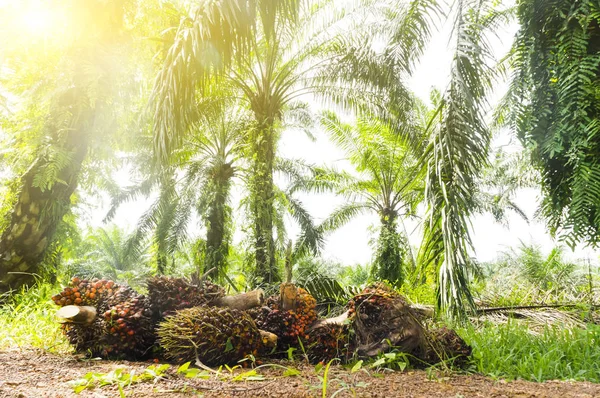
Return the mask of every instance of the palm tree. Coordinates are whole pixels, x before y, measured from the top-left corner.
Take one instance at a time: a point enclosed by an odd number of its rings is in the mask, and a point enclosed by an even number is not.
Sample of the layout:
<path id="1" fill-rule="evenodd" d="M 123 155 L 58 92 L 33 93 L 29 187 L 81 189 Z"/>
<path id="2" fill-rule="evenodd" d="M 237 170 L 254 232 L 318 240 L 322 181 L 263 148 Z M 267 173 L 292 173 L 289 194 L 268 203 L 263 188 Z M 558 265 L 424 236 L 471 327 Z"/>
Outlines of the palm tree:
<path id="1" fill-rule="evenodd" d="M 184 242 L 194 211 L 203 219 L 206 229 L 205 262 L 204 271 L 210 270 L 209 278 L 221 281 L 226 276 L 227 260 L 231 235 L 231 210 L 229 205 L 230 191 L 235 176 L 240 177 L 243 172 L 243 165 L 240 160 L 244 153 L 249 120 L 246 112 L 235 106 L 225 106 L 214 101 L 212 111 L 194 123 L 194 134 L 189 134 L 187 145 L 171 154 L 168 167 L 163 167 L 158 172 L 153 169 L 143 170 L 147 175 L 141 183 L 123 190 L 114 197 L 107 219 L 112 219 L 119 205 L 126 201 L 142 196 L 148 196 L 158 188 L 158 197 L 141 218 L 127 245 L 130 256 L 138 256 L 138 249 L 150 234 L 157 249 L 157 263 L 156 272 L 161 275 L 167 272 L 167 261 Z M 149 160 L 143 153 L 138 161 L 143 167 Z"/>
<path id="2" fill-rule="evenodd" d="M 273 172 L 276 155 L 276 145 L 281 129 L 281 117 L 294 101 L 303 95 L 312 94 L 351 107 L 374 110 L 385 101 L 393 111 L 394 106 L 407 102 L 406 92 L 400 81 L 377 61 L 382 58 L 369 44 L 367 39 L 350 35 L 350 30 L 340 33 L 341 26 L 355 27 L 356 19 L 365 19 L 365 11 L 341 13 L 335 9 L 333 2 L 287 1 L 274 2 L 266 1 L 247 2 L 230 0 L 227 7 L 214 8 L 204 2 L 190 18 L 182 22 L 175 41 L 156 80 L 153 99 L 155 148 L 158 159 L 166 159 L 169 152 L 180 145 L 185 132 L 196 115 L 204 110 L 194 105 L 197 97 L 210 87 L 224 87 L 245 102 L 253 114 L 254 126 L 249 136 L 252 176 L 249 184 L 257 274 L 266 282 L 272 282 L 280 279 L 275 259 L 275 247 L 273 233 L 275 192 L 273 185 Z"/>
<path id="3" fill-rule="evenodd" d="M 203 218 L 207 229 L 206 240 L 205 270 L 214 270 L 210 272 L 219 279 L 224 279 L 227 266 L 227 260 L 232 231 L 231 222 L 230 191 L 233 177 L 241 173 L 239 162 L 245 142 L 249 121 L 244 111 L 236 110 L 222 116 L 219 124 L 208 123 L 204 134 L 196 135 L 192 141 L 192 145 L 197 147 L 197 155 L 193 157 L 193 167 L 205 168 L 206 183 L 202 188 L 198 209 Z"/>
<path id="4" fill-rule="evenodd" d="M 227 273 L 229 249 L 233 232 L 232 213 L 230 205 L 232 184 L 237 179 L 242 188 L 247 188 L 249 177 L 247 166 L 248 133 L 252 125 L 248 112 L 236 106 L 228 106 L 215 98 L 212 102 L 211 111 L 194 124 L 194 129 L 188 133 L 186 144 L 171 154 L 168 167 L 162 167 L 160 171 L 146 170 L 149 174 L 142 183 L 125 189 L 115 196 L 107 219 L 114 217 L 117 207 L 125 201 L 134 199 L 139 196 L 148 196 L 157 189 L 159 196 L 138 222 L 137 228 L 128 240 L 126 247 L 129 257 L 135 258 L 140 255 L 138 250 L 150 236 L 157 249 L 157 273 L 166 274 L 168 261 L 186 240 L 194 213 L 198 214 L 206 226 L 206 239 L 203 248 L 204 267 L 197 272 L 208 273 L 208 277 L 221 282 L 229 280 Z M 278 241 L 282 248 L 287 239 L 283 223 L 284 214 L 290 214 L 300 226 L 301 233 L 294 252 L 317 251 L 322 240 L 310 216 L 301 203 L 286 190 L 274 186 L 275 206 L 274 218 L 278 232 Z M 299 168 L 293 161 L 275 159 L 275 170 L 287 176 L 292 181 L 306 171 Z M 288 125 L 297 120 L 302 127 L 307 121 L 301 106 L 285 119 Z M 144 166 L 148 160 L 143 150 L 138 163 Z"/>
<path id="5" fill-rule="evenodd" d="M 43 49 L 21 41 L 21 30 L 5 41 L 19 47 L 14 51 L 6 51 L 3 66 L 16 70 L 15 74 L 4 89 L 18 97 L 29 97 L 31 103 L 24 103 L 22 110 L 8 119 L 5 125 L 22 135 L 15 141 L 28 143 L 32 149 L 18 151 L 16 164 L 27 162 L 18 180 L 3 207 L 10 207 L 0 238 L 0 293 L 34 282 L 39 272 L 43 258 L 54 237 L 58 225 L 71 208 L 72 195 L 78 185 L 92 138 L 103 136 L 107 127 L 114 122 L 114 113 L 110 106 L 122 99 L 118 90 L 123 87 L 123 71 L 114 59 L 126 53 L 122 26 L 123 5 L 107 5 L 104 1 L 89 0 L 70 4 L 57 2 L 56 7 L 63 7 L 67 23 L 47 38 Z M 10 21 L 6 20 L 1 24 L 10 26 Z"/>
<path id="6" fill-rule="evenodd" d="M 398 231 L 399 223 L 403 224 L 403 219 L 415 214 L 417 204 L 422 201 L 423 191 L 423 182 L 422 167 L 418 161 L 418 156 L 402 136 L 393 133 L 387 125 L 376 119 L 363 117 L 358 119 L 355 125 L 343 123 L 332 113 L 326 113 L 322 119 L 322 124 L 334 143 L 345 152 L 346 158 L 356 169 L 358 175 L 347 173 L 329 173 L 322 176 L 323 184 L 318 180 L 309 181 L 305 188 L 320 188 L 327 186 L 339 195 L 345 197 L 347 201 L 344 205 L 334 211 L 323 223 L 323 228 L 327 230 L 339 227 L 361 213 L 371 212 L 379 216 L 380 228 L 372 273 L 378 278 L 399 286 L 403 283 L 403 264 L 412 259 L 406 236 Z"/>
<path id="7" fill-rule="evenodd" d="M 78 258 L 75 258 L 74 263 L 70 265 L 70 270 L 75 274 L 100 277 L 109 277 L 115 280 L 126 278 L 129 282 L 134 277 L 144 277 L 151 270 L 148 266 L 149 253 L 150 247 L 146 246 L 141 251 L 142 255 L 136 258 L 132 258 L 128 255 L 126 241 L 127 243 L 127 235 L 125 231 L 114 225 L 104 228 L 100 227 L 89 231 L 83 240 L 78 246 L 76 250 Z"/>
<path id="8" fill-rule="evenodd" d="M 493 160 L 483 170 L 476 183 L 476 190 L 474 194 L 474 212 L 482 214 L 487 213 L 491 214 L 496 222 L 508 227 L 508 215 L 510 211 L 529 223 L 529 218 L 515 200 L 519 189 L 530 188 L 539 186 L 537 174 L 532 169 L 527 157 L 528 151 L 509 153 L 499 150 L 493 156 Z"/>

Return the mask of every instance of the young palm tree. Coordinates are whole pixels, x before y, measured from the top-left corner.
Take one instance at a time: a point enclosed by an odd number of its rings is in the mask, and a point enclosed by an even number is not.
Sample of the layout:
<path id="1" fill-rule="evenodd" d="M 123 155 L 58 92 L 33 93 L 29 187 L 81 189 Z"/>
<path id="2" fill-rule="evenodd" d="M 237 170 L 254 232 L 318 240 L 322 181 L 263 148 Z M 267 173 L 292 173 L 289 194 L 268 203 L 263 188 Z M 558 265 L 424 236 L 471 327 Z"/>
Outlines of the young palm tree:
<path id="1" fill-rule="evenodd" d="M 424 185 L 422 167 L 419 163 L 418 156 L 400 135 L 392 133 L 389 127 L 380 121 L 370 118 L 359 118 L 355 126 L 341 122 L 333 113 L 326 113 L 322 120 L 322 124 L 334 143 L 345 152 L 347 159 L 356 169 L 358 175 L 347 173 L 331 173 L 323 177 L 330 188 L 347 199 L 347 203 L 336 210 L 323 224 L 324 229 L 337 228 L 361 213 L 372 212 L 378 215 L 380 222 L 380 230 L 372 273 L 378 278 L 400 286 L 403 281 L 403 264 L 413 259 L 406 256 L 410 253 L 406 236 L 398 231 L 399 223 L 403 224 L 403 218 L 414 215 L 417 205 L 422 199 Z M 318 186 L 320 182 L 313 182 L 308 185 Z"/>
<path id="2" fill-rule="evenodd" d="M 172 256 L 185 239 L 195 210 L 203 220 L 206 228 L 205 262 L 204 271 L 211 270 L 208 276 L 212 279 L 222 281 L 227 267 L 227 258 L 231 236 L 230 191 L 234 177 L 243 173 L 241 160 L 245 149 L 246 136 L 249 123 L 247 113 L 236 107 L 214 106 L 213 111 L 195 123 L 195 134 L 189 134 L 187 145 L 171 154 L 169 167 L 164 167 L 157 173 L 152 169 L 149 176 L 141 184 L 129 188 L 119 193 L 113 200 L 113 206 L 107 218 L 113 217 L 118 206 L 125 201 L 133 199 L 140 195 L 148 196 L 153 190 L 158 189 L 159 193 L 156 200 L 141 218 L 135 231 L 128 242 L 130 256 L 137 256 L 139 247 L 150 234 L 157 249 L 157 274 L 166 274 L 167 259 Z"/>
<path id="3" fill-rule="evenodd" d="M 353 28 L 357 19 L 365 17 L 365 10 L 344 13 L 335 9 L 333 2 L 288 1 L 272 2 L 264 0 L 249 3 L 231 0 L 228 8 L 212 8 L 204 4 L 196 10 L 192 17 L 182 22 L 175 41 L 156 80 L 153 100 L 155 148 L 159 159 L 165 159 L 171 150 L 181 144 L 181 137 L 197 113 L 204 111 L 195 106 L 196 98 L 214 84 L 233 93 L 246 103 L 253 114 L 254 126 L 250 135 L 251 164 L 252 174 L 250 185 L 256 267 L 257 273 L 266 282 L 276 281 L 280 278 L 275 260 L 275 247 L 273 233 L 275 192 L 273 186 L 273 175 L 277 140 L 281 131 L 281 119 L 287 108 L 300 96 L 314 94 L 350 107 L 360 107 L 373 110 L 385 102 L 392 108 L 407 101 L 406 91 L 400 81 L 378 62 L 384 56 L 374 51 L 368 40 L 360 37 L 354 39 L 347 29 L 342 35 L 339 31 L 346 25 Z"/>
<path id="4" fill-rule="evenodd" d="M 125 277 L 129 280 L 135 277 L 140 278 L 147 275 L 150 270 L 148 266 L 149 252 L 150 247 L 147 246 L 141 250 L 142 255 L 134 259 L 127 255 L 127 235 L 123 230 L 114 225 L 104 228 L 97 228 L 89 231 L 76 250 L 76 257 L 73 263 L 69 265 L 72 272 L 78 274 L 82 274 L 91 277 L 108 277 L 115 280 L 124 278 Z"/>

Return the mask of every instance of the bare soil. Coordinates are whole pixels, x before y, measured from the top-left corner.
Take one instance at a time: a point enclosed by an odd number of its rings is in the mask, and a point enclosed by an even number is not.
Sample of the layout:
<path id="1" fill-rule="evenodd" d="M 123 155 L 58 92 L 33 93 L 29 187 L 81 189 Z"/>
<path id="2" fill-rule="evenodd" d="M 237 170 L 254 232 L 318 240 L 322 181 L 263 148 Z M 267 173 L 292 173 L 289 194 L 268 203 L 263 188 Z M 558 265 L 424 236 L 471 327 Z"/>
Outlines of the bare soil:
<path id="1" fill-rule="evenodd" d="M 429 375 L 424 371 L 392 372 L 379 375 L 372 370 L 353 373 L 339 366 L 334 366 L 330 369 L 327 393 L 328 397 L 340 390 L 336 397 L 441 397 L 445 398 L 476 397 L 600 397 L 600 385 L 586 382 L 573 382 L 553 381 L 542 383 L 522 381 L 500 381 L 477 375 Z M 117 368 L 140 373 L 152 363 L 142 362 L 88 360 L 72 355 L 59 356 L 39 351 L 20 351 L 0 351 L 0 397 L 77 397 L 69 382 L 82 377 L 89 372 L 107 373 Z M 155 382 L 146 382 L 124 387 L 124 393 L 129 397 L 258 397 L 316 397 L 322 394 L 321 383 L 312 366 L 281 362 L 284 366 L 295 367 L 301 371 L 300 376 L 282 377 L 283 370 L 276 368 L 261 368 L 258 372 L 266 378 L 262 381 L 232 381 L 229 375 L 221 379 L 215 376 L 207 380 L 186 378 L 175 373 L 177 366 L 172 366 L 166 375 Z M 120 397 L 117 386 L 106 386 L 81 392 L 80 397 Z"/>

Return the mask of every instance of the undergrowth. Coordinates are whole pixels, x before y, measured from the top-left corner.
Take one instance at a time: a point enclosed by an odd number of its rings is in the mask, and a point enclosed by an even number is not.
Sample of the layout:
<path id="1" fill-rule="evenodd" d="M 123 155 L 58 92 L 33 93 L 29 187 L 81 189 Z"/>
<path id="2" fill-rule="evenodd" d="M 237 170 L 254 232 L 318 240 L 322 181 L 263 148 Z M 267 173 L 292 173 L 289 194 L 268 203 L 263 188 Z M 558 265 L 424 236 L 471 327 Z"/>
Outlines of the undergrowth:
<path id="1" fill-rule="evenodd" d="M 59 326 L 54 317 L 57 307 L 51 302 L 52 293 L 58 289 L 54 286 L 49 284 L 41 284 L 33 288 L 25 289 L 9 298 L 0 307 L 0 349 L 31 348 L 36 348 L 55 353 L 65 353 L 73 351 L 62 333 Z"/>
<path id="2" fill-rule="evenodd" d="M 471 326 L 461 329 L 459 333 L 473 349 L 471 364 L 474 371 L 495 378 L 510 379 L 521 379 L 540 382 L 547 380 L 570 380 L 600 382 L 600 326 L 589 324 L 586 329 L 546 328 L 541 334 L 532 334 L 526 327 L 515 322 L 509 322 L 508 324 L 498 325 L 489 324 L 478 328 Z"/>

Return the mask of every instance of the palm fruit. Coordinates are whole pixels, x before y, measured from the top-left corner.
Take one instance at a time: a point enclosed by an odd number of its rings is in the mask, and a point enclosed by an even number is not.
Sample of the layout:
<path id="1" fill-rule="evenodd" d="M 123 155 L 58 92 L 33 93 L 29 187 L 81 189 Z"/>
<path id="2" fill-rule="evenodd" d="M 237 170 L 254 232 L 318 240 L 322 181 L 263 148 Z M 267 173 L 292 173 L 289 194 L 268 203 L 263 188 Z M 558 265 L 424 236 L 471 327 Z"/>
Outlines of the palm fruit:
<path id="1" fill-rule="evenodd" d="M 171 315 L 166 316 L 165 320 L 160 323 L 157 330 L 160 346 L 164 349 L 166 358 L 182 363 L 198 359 L 203 363 L 210 366 L 235 363 L 251 354 L 256 356 L 262 345 L 261 335 L 256 325 L 249 315 L 242 311 L 226 308 L 202 306 L 180 310 Z"/>
<path id="2" fill-rule="evenodd" d="M 372 357 L 388 351 L 393 348 L 421 358 L 425 350 L 425 329 L 404 298 L 388 286 L 382 283 L 378 283 L 369 286 L 351 300 L 348 305 L 349 317 L 354 334 L 354 342 L 356 346 L 356 353 L 363 357 Z"/>
<path id="3" fill-rule="evenodd" d="M 113 281 L 104 279 L 100 280 L 95 278 L 91 280 L 81 279 L 77 277 L 73 277 L 67 287 L 64 288 L 62 292 L 52 297 L 53 302 L 59 306 L 72 305 L 87 305 L 94 306 L 107 297 L 112 295 L 117 286 Z"/>
<path id="4" fill-rule="evenodd" d="M 85 305 L 95 307 L 97 316 L 91 324 L 64 323 L 61 327 L 76 351 L 106 358 L 142 358 L 154 344 L 155 338 L 153 330 L 152 315 L 147 298 L 138 294 L 130 287 L 105 280 L 84 280 L 74 277 L 68 286 L 59 294 L 53 297 L 53 301 L 59 306 L 70 305 Z"/>
<path id="5" fill-rule="evenodd" d="M 155 318 L 155 322 L 159 322 L 166 316 L 173 313 L 178 310 L 209 304 L 215 300 L 225 295 L 224 289 L 220 286 L 205 280 L 196 282 L 183 278 L 177 278 L 164 276 L 160 276 L 149 279 L 147 283 L 148 291 L 148 295 Z"/>
<path id="6" fill-rule="evenodd" d="M 354 296 L 349 302 L 347 306 L 349 319 L 354 320 L 356 316 L 360 316 L 361 322 L 367 327 L 376 326 L 380 321 L 381 314 L 395 304 L 399 304 L 407 306 L 405 299 L 386 284 L 378 282 L 368 286 L 360 293 Z"/>
<path id="7" fill-rule="evenodd" d="M 424 364 L 432 365 L 444 361 L 452 361 L 453 365 L 458 366 L 465 365 L 472 351 L 471 347 L 453 330 L 446 327 L 429 330 L 426 335 L 427 341 L 427 346 L 423 360 Z"/>
<path id="8" fill-rule="evenodd" d="M 306 350 L 306 353 L 311 363 L 326 363 L 337 357 L 344 362 L 348 359 L 349 354 L 351 351 L 350 331 L 347 324 L 330 323 L 318 327 L 308 331 L 303 344 Z"/>
<path id="9" fill-rule="evenodd" d="M 316 300 L 304 288 L 297 288 L 297 294 L 295 300 L 294 309 L 284 310 L 282 307 L 281 296 L 272 296 L 267 299 L 264 306 L 257 310 L 251 312 L 255 317 L 256 325 L 261 329 L 278 335 L 278 344 L 284 349 L 298 344 L 298 338 L 305 338 L 308 327 L 314 323 L 317 318 L 316 307 Z"/>

